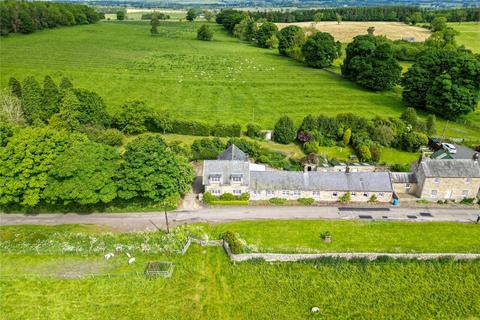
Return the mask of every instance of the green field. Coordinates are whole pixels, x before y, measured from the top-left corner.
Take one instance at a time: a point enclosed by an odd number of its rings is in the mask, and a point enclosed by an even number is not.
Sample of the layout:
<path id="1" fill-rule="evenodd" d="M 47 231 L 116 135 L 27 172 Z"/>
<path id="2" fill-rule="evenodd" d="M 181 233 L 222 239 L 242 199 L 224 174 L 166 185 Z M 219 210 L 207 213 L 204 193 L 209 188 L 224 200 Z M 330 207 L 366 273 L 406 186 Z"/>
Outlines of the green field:
<path id="1" fill-rule="evenodd" d="M 110 110 L 115 111 L 121 103 L 133 99 L 142 99 L 155 109 L 168 109 L 177 117 L 197 120 L 247 123 L 251 121 L 254 112 L 256 122 L 267 128 L 271 128 L 280 115 L 287 114 L 298 122 L 308 113 L 333 115 L 342 112 L 351 112 L 369 117 L 377 116 L 398 116 L 404 109 L 400 97 L 400 91 L 377 93 L 367 91 L 354 84 L 326 71 L 313 69 L 287 58 L 280 57 L 275 50 L 266 50 L 241 42 L 230 36 L 219 26 L 212 24 L 215 31 L 215 41 L 203 42 L 195 39 L 196 30 L 202 23 L 174 22 L 162 22 L 157 37 L 150 36 L 148 21 L 128 21 L 123 22 L 102 22 L 98 24 L 44 31 L 29 35 L 15 35 L 1 39 L 0 53 L 2 57 L 1 85 L 6 86 L 9 77 L 14 76 L 21 79 L 31 74 L 40 78 L 48 73 L 58 79 L 62 76 L 71 77 L 76 86 L 97 91 L 106 101 Z M 480 140 L 480 133 L 469 125 L 449 124 L 446 135 Z M 480 118 L 476 115 L 469 115 L 469 120 Z M 444 123 L 439 121 L 439 132 Z"/>
<path id="2" fill-rule="evenodd" d="M 449 23 L 449 25 L 461 33 L 457 37 L 458 44 L 464 45 L 470 49 L 474 52 L 479 53 L 480 51 L 480 23 L 474 22 L 465 22 L 461 23 Z"/>
<path id="3" fill-rule="evenodd" d="M 138 260 L 129 267 L 126 255 L 119 253 L 108 262 L 100 254 L 18 253 L 1 253 L 2 267 L 0 271 L 0 318 L 7 319 L 253 319 L 477 319 L 480 312 L 480 262 L 429 261 L 367 262 L 315 261 L 292 263 L 271 263 L 259 262 L 231 263 L 221 248 L 192 245 L 186 255 L 131 252 Z M 316 246 L 312 241 L 302 242 L 301 234 L 309 238 L 326 227 L 332 231 L 333 245 L 342 236 L 350 236 L 340 231 L 353 232 L 359 248 L 370 239 L 359 231 L 375 224 L 365 223 L 363 227 L 336 222 L 325 222 L 316 230 L 303 224 L 296 225 L 289 221 L 277 222 L 259 222 L 243 225 L 239 223 L 206 227 L 212 234 L 226 228 L 238 231 L 250 239 L 264 239 L 266 244 L 280 241 L 292 245 L 299 240 L 298 245 Z M 31 240 L 56 231 L 58 240 L 68 232 L 86 233 L 100 241 L 102 230 L 85 227 L 68 226 L 64 227 L 9 227 L 0 229 L 28 233 Z M 371 229 L 385 229 L 386 243 L 378 243 L 378 248 L 390 244 L 392 238 L 402 239 L 403 235 L 408 241 L 419 236 L 421 223 L 400 224 L 392 223 L 388 226 L 381 224 Z M 172 278 L 145 279 L 142 273 L 148 261 L 168 261 L 176 263 Z M 449 223 L 450 232 L 459 234 L 457 244 L 465 240 L 464 235 L 470 232 L 471 246 L 477 245 L 475 235 L 459 224 Z M 437 240 L 427 226 L 423 243 L 425 248 Z M 313 316 L 309 309 L 316 305 L 321 311 Z M 128 245 L 130 236 L 124 235 L 120 243 Z M 452 234 L 439 227 L 439 233 L 444 236 Z M 405 232 L 407 225 L 418 231 Z M 281 236 L 287 225 L 289 232 Z M 270 233 L 274 239 L 265 240 Z"/>

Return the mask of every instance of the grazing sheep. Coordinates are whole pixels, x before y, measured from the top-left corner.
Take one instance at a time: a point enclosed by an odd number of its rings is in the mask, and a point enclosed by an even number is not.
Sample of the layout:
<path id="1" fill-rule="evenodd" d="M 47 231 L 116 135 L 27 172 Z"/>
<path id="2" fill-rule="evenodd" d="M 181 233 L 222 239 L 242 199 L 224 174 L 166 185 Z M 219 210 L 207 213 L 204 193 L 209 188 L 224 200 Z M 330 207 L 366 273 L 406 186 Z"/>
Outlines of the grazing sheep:
<path id="1" fill-rule="evenodd" d="M 134 263 L 136 259 L 134 258 L 136 257 L 131 257 L 128 261 L 128 263 L 129 265 Z"/>
<path id="2" fill-rule="evenodd" d="M 318 307 L 312 307 L 311 310 L 312 313 L 315 313 L 320 311 L 320 308 Z"/>
<path id="3" fill-rule="evenodd" d="M 114 257 L 114 254 L 112 253 L 108 253 L 103 257 L 107 260 L 108 260 L 113 257 Z"/>
<path id="4" fill-rule="evenodd" d="M 131 255 L 127 252 L 126 254 L 128 258 L 131 258 Z"/>

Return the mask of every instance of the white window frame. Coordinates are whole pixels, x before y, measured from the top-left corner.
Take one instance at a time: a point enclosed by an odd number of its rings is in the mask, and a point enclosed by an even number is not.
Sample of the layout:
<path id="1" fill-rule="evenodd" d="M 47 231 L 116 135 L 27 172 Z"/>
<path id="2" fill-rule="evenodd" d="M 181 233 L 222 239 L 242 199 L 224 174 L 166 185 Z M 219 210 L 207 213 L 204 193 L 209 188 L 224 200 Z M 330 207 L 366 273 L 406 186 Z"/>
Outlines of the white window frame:
<path id="1" fill-rule="evenodd" d="M 338 192 L 333 192 L 332 195 L 333 198 L 337 198 L 338 196 Z"/>
<path id="2" fill-rule="evenodd" d="M 368 192 L 363 192 L 363 197 L 368 198 L 369 194 Z"/>
<path id="3" fill-rule="evenodd" d="M 221 194 L 221 190 L 219 189 L 215 189 L 211 190 L 211 193 L 214 195 L 220 195 Z"/>
<path id="4" fill-rule="evenodd" d="M 241 195 L 242 194 L 242 190 L 240 189 L 235 189 L 231 192 L 235 195 Z"/>
<path id="5" fill-rule="evenodd" d="M 289 196 L 290 194 L 291 193 L 287 190 L 282 190 L 282 195 L 285 196 Z"/>
<path id="6" fill-rule="evenodd" d="M 220 182 L 221 178 L 222 177 L 216 176 L 212 176 L 209 178 L 210 182 Z"/>
<path id="7" fill-rule="evenodd" d="M 320 197 L 320 191 L 312 191 L 312 195 L 316 197 Z"/>
<path id="8" fill-rule="evenodd" d="M 467 198 L 469 194 L 469 190 L 462 190 L 462 197 Z"/>
<path id="9" fill-rule="evenodd" d="M 465 183 L 469 184 L 470 183 L 472 182 L 472 179 L 468 177 L 469 178 L 465 178 Z"/>
<path id="10" fill-rule="evenodd" d="M 431 196 L 432 198 L 436 198 L 438 194 L 438 190 L 434 189 L 432 189 L 431 192 Z"/>
<path id="11" fill-rule="evenodd" d="M 297 190 L 294 190 L 293 193 L 294 196 L 301 196 L 301 191 Z"/>
<path id="12" fill-rule="evenodd" d="M 242 177 L 234 176 L 231 178 L 232 182 L 237 182 L 241 183 L 242 181 Z"/>
<path id="13" fill-rule="evenodd" d="M 441 179 L 439 178 L 435 178 L 434 181 L 434 183 L 439 184 L 441 181 Z"/>
<path id="14" fill-rule="evenodd" d="M 271 190 L 267 190 L 266 192 L 268 197 L 269 196 L 275 195 L 275 191 Z"/>
<path id="15" fill-rule="evenodd" d="M 350 196 L 355 197 L 356 196 L 356 192 L 350 192 Z"/>

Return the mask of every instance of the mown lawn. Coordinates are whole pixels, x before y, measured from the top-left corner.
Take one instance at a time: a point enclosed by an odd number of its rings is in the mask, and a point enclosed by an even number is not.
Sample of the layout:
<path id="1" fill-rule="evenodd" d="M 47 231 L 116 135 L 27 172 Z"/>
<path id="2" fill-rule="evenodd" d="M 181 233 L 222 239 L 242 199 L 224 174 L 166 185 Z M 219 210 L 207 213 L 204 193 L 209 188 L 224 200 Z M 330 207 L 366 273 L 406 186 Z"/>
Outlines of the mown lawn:
<path id="1" fill-rule="evenodd" d="M 409 222 L 389 222 L 306 220 L 274 220 L 270 221 L 246 221 L 215 225 L 209 225 L 208 230 L 214 236 L 228 230 L 235 232 L 250 245 L 256 247 L 258 251 L 267 252 L 391 252 L 453 252 L 480 253 L 480 225 L 469 224 L 436 222 L 415 223 Z M 321 233 L 330 231 L 332 239 L 332 243 L 324 243 L 321 238 Z"/>
<path id="2" fill-rule="evenodd" d="M 457 37 L 457 42 L 462 45 L 465 45 L 466 47 L 474 52 L 479 53 L 480 51 L 480 23 L 474 22 L 465 22 L 461 23 L 449 23 L 448 25 L 461 33 Z"/>
<path id="3" fill-rule="evenodd" d="M 126 254 L 120 253 L 107 262 L 101 254 L 45 253 L 1 253 L 0 284 L 0 318 L 5 319 L 228 319 L 351 319 L 429 319 L 476 318 L 480 312 L 480 261 L 459 262 L 449 261 L 412 262 L 400 261 L 371 262 L 317 261 L 290 263 L 269 263 L 261 262 L 231 263 L 221 248 L 192 245 L 185 255 L 129 251 L 138 260 L 132 265 L 128 265 Z M 344 235 L 356 239 L 356 249 L 361 249 L 363 245 L 380 248 L 393 244 L 392 237 L 409 243 L 415 238 L 431 251 L 438 247 L 432 236 L 434 229 L 443 237 L 456 233 L 457 250 L 461 241 L 478 248 L 478 237 L 468 225 L 458 224 L 391 223 L 387 224 L 365 223 L 361 226 L 339 222 L 305 221 L 297 223 L 290 221 L 273 221 L 204 226 L 204 230 L 212 234 L 228 229 L 238 231 L 246 240 L 265 239 L 265 244 L 282 242 L 293 245 L 305 246 L 304 239 L 313 239 L 312 235 L 327 228 L 332 232 L 334 246 Z M 108 231 L 103 228 L 87 226 L 18 226 L 0 228 L 0 232 L 35 234 L 35 240 L 41 234 L 50 235 L 56 231 L 55 239 L 62 239 L 61 234 L 86 233 L 90 236 Z M 168 261 L 176 263 L 172 278 L 145 279 L 142 273 L 148 261 Z M 370 240 L 379 235 L 379 229 L 383 234 L 383 242 L 375 242 Z M 122 235 L 120 242 L 128 249 L 128 235 Z M 313 316 L 309 309 L 316 305 L 321 311 Z M 309 246 L 316 248 L 315 241 L 307 240 Z M 420 226 L 424 226 L 423 241 L 420 236 Z M 449 241 L 443 241 L 445 250 L 450 246 Z"/>
<path id="4" fill-rule="evenodd" d="M 351 112 L 369 117 L 380 116 L 397 116 L 404 110 L 399 91 L 380 93 L 367 91 L 352 83 L 326 71 L 313 69 L 287 58 L 280 57 L 275 50 L 266 50 L 241 42 L 230 36 L 219 26 L 212 23 L 215 33 L 214 42 L 204 42 L 196 40 L 196 30 L 204 22 L 162 22 L 159 30 L 160 36 L 150 37 L 148 21 L 103 22 L 97 24 L 44 31 L 29 35 L 2 36 L 0 50 L 2 61 L 0 81 L 2 87 L 6 86 L 10 75 L 22 79 L 29 75 L 33 75 L 40 79 L 49 74 L 58 80 L 61 76 L 70 76 L 76 86 L 97 91 L 107 102 L 109 110 L 114 111 L 126 100 L 141 99 L 157 110 L 169 109 L 175 117 L 213 122 L 238 122 L 244 125 L 251 121 L 254 111 L 255 122 L 267 128 L 271 128 L 280 115 L 290 115 L 298 124 L 306 114 L 322 114 L 333 115 L 343 112 Z M 468 126 L 451 123 L 446 131 L 447 135 L 480 140 L 480 133 Z M 443 122 L 439 121 L 438 128 L 443 128 Z"/>

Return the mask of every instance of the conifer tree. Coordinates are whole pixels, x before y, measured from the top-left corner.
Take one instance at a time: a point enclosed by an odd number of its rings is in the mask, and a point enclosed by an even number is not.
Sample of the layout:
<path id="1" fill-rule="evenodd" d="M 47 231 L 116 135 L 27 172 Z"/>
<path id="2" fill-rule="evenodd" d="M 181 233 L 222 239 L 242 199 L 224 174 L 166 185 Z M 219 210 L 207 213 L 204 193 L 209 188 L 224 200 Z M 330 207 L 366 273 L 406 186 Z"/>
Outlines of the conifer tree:
<path id="1" fill-rule="evenodd" d="M 20 82 L 15 78 L 14 77 L 10 77 L 8 84 L 8 86 L 10 90 L 13 95 L 20 99 L 22 95 L 22 90 Z"/>
<path id="2" fill-rule="evenodd" d="M 22 108 L 27 122 L 31 124 L 40 120 L 44 120 L 42 116 L 42 91 L 40 85 L 34 77 L 30 76 L 24 79 L 22 94 Z"/>
<path id="3" fill-rule="evenodd" d="M 51 119 L 50 118 L 53 114 L 58 112 L 59 108 L 59 104 L 60 96 L 59 91 L 55 83 L 51 77 L 47 75 L 44 79 L 43 86 L 43 103 L 44 111 L 47 119 Z"/>

